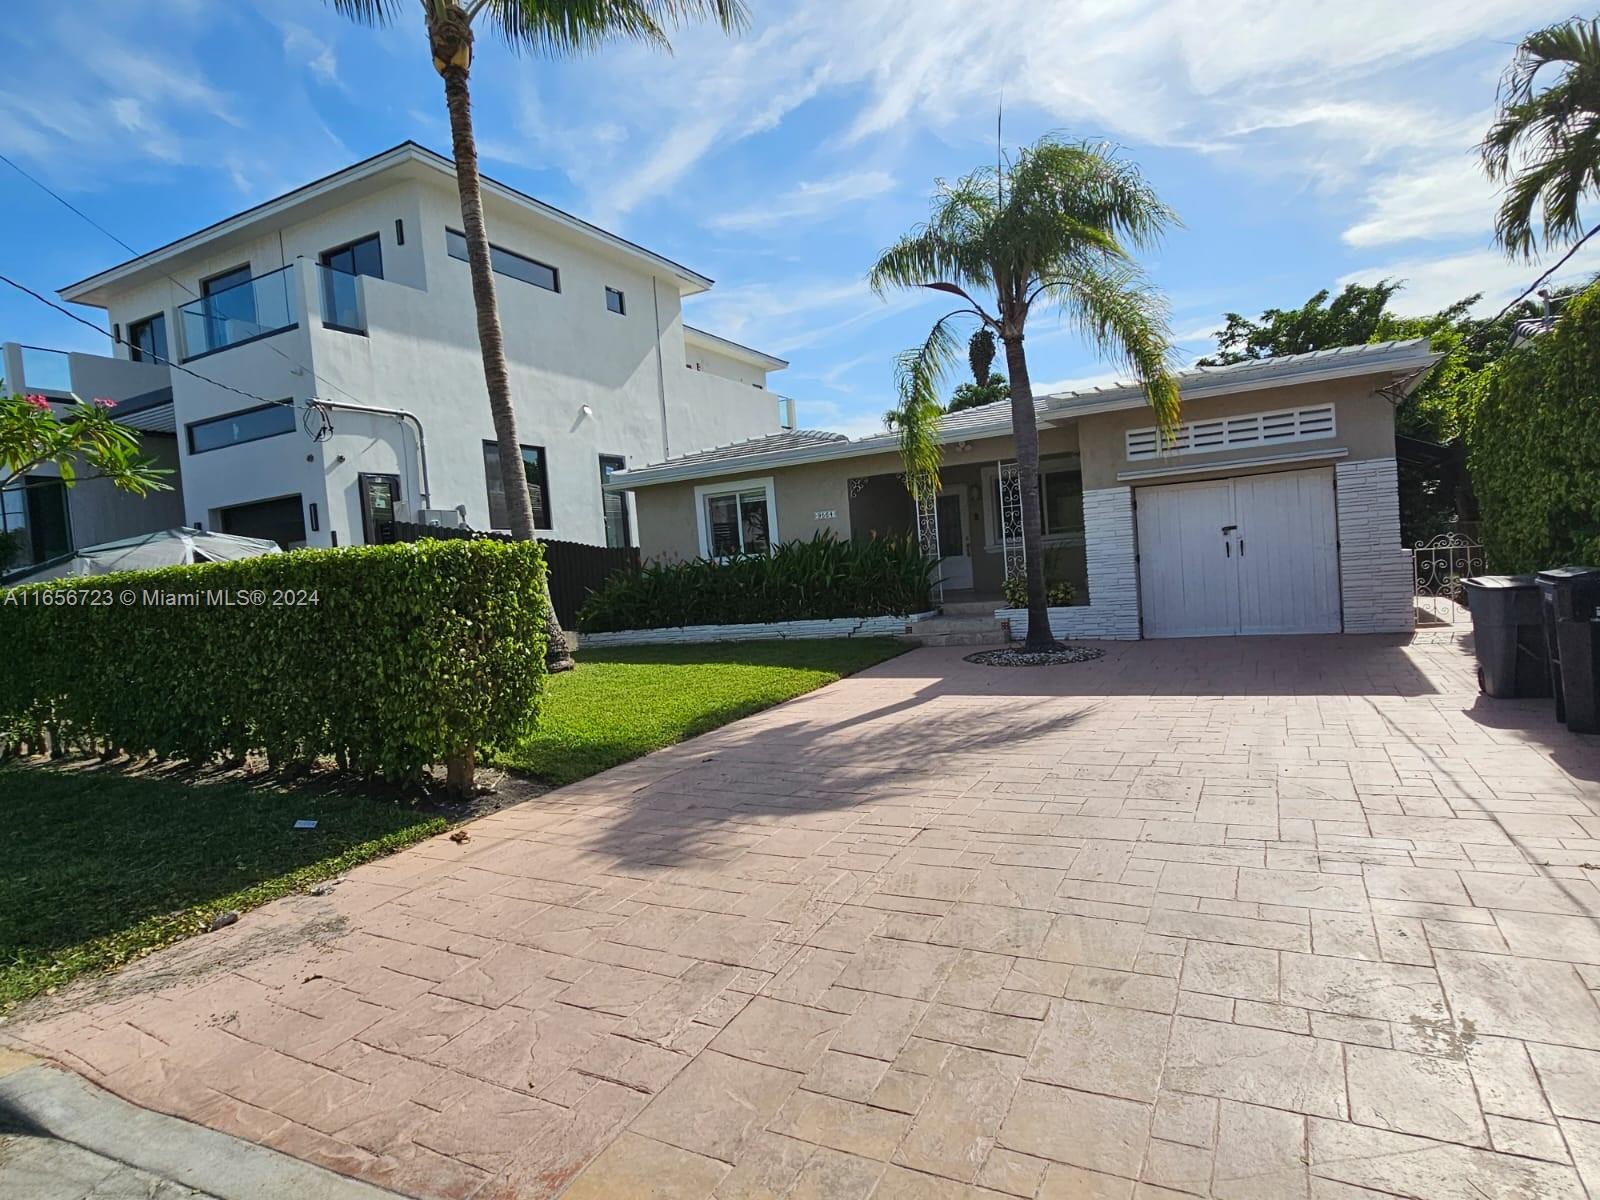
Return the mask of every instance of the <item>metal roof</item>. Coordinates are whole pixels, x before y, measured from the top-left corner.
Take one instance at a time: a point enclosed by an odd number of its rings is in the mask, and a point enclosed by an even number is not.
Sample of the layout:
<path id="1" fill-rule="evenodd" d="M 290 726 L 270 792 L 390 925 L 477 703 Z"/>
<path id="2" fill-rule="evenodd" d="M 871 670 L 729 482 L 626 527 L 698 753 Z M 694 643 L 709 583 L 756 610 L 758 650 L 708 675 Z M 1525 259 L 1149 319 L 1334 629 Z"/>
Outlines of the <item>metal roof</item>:
<path id="1" fill-rule="evenodd" d="M 1388 374 L 1413 386 L 1442 356 L 1423 338 L 1353 346 L 1242 362 L 1226 366 L 1194 366 L 1174 373 L 1184 401 L 1332 379 Z M 619 490 L 722 474 L 738 469 L 779 466 L 892 452 L 899 446 L 896 434 L 885 433 L 852 440 L 840 435 L 805 431 L 805 440 L 787 446 L 777 441 L 783 434 L 674 458 L 613 475 L 607 488 Z M 1035 397 L 1035 410 L 1041 426 L 1087 414 L 1139 407 L 1147 403 L 1141 386 L 1130 382 Z M 1008 434 L 1011 430 L 1010 400 L 946 415 L 940 421 L 938 441 L 952 443 Z"/>

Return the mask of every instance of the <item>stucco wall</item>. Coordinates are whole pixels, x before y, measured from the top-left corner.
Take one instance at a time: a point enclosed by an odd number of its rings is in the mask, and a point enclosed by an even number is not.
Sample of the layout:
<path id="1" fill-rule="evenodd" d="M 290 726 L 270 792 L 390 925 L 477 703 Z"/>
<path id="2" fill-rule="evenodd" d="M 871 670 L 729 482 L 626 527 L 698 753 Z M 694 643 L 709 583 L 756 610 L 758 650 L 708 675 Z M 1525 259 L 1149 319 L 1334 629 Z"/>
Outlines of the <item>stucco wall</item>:
<path id="1" fill-rule="evenodd" d="M 1165 465 L 1187 471 L 1211 463 L 1266 458 L 1289 452 L 1344 448 L 1350 461 L 1394 457 L 1394 405 L 1373 392 L 1373 378 L 1332 381 L 1253 391 L 1234 395 L 1184 402 L 1181 420 L 1188 421 L 1333 403 L 1335 410 L 1335 437 L 1256 448 L 1234 448 L 1201 454 L 1186 454 L 1165 459 L 1126 459 L 1126 431 L 1154 426 L 1153 414 L 1147 407 L 1083 416 L 1078 420 L 1086 491 L 1131 482 L 1117 479 L 1118 472 L 1150 469 Z M 1248 470 L 1230 468 L 1226 474 L 1243 474 Z"/>
<path id="2" fill-rule="evenodd" d="M 122 326 L 158 311 L 167 313 L 169 348 L 180 352 L 178 307 L 193 300 L 202 278 L 246 263 L 257 277 L 301 260 L 289 279 L 296 329 L 194 360 L 197 372 L 270 399 L 325 400 L 410 409 L 425 425 L 432 508 L 466 507 L 470 524 L 490 526 L 482 442 L 493 439 L 467 264 L 448 255 L 444 230 L 462 225 L 453 182 L 429 170 L 361 185 L 269 233 L 204 248 L 167 267 L 174 278 L 119 288 L 109 303 L 109 318 Z M 775 432 L 780 427 L 776 398 L 719 361 L 717 370 L 689 370 L 683 341 L 680 280 L 644 260 L 490 194 L 485 203 L 494 244 L 559 268 L 560 293 L 500 275 L 495 277 L 521 442 L 544 448 L 550 487 L 551 537 L 598 544 L 605 540 L 599 458 L 618 455 L 632 466 Z M 391 419 L 335 410 L 333 437 L 318 443 L 297 432 L 196 456 L 186 455 L 185 424 L 251 406 L 256 402 L 174 371 L 175 414 L 184 451 L 184 494 L 188 518 L 201 521 L 220 507 L 297 492 L 320 507 L 319 530 L 307 534 L 313 545 L 360 541 L 359 474 L 369 472 L 400 475 L 406 504 L 421 505 L 421 472 L 415 433 Z M 376 233 L 381 243 L 384 279 L 360 279 L 368 336 L 323 328 L 317 258 L 325 250 Z M 624 291 L 625 315 L 606 309 L 606 287 Z"/>

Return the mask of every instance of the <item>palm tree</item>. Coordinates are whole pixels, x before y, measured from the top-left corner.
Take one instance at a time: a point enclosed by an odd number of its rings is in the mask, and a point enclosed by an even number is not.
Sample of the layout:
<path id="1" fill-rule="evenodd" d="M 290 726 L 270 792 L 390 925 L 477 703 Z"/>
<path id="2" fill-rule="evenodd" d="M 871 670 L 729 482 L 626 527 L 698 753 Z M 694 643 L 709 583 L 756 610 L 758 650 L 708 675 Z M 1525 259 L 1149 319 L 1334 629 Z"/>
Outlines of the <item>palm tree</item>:
<path id="1" fill-rule="evenodd" d="M 1496 238 L 1513 257 L 1532 258 L 1540 237 L 1536 237 L 1534 210 L 1540 208 L 1544 249 L 1586 239 L 1580 210 L 1585 198 L 1600 198 L 1600 19 L 1573 19 L 1530 33 L 1518 46 L 1498 88 L 1499 113 L 1479 148 L 1489 176 L 1507 186 L 1496 219 Z M 1559 78 L 1536 93 L 1535 83 L 1547 67 L 1559 72 Z"/>
<path id="2" fill-rule="evenodd" d="M 1057 311 L 1101 352 L 1112 356 L 1135 374 L 1164 431 L 1176 426 L 1179 391 L 1170 371 L 1171 341 L 1164 298 L 1148 284 L 1129 251 L 1154 244 L 1177 219 L 1132 165 L 1107 146 L 1046 136 L 1020 152 L 1015 161 L 979 170 L 952 185 L 938 183 L 930 219 L 883 252 L 868 277 L 876 292 L 924 287 L 959 296 L 965 306 L 938 319 L 923 345 L 903 353 L 898 361 L 899 435 L 908 481 L 937 480 L 937 386 L 959 349 L 949 325 L 974 318 L 999 338 L 1005 350 L 1019 478 L 1029 603 L 1028 647 L 1052 647 L 1043 569 L 1038 430 L 1024 342 L 1029 315 L 1039 306 Z"/>
<path id="3" fill-rule="evenodd" d="M 505 495 L 514 538 L 534 541 L 536 532 L 526 475 L 515 466 L 522 462 L 486 229 L 468 82 L 476 29 L 491 28 L 514 51 L 561 55 L 590 51 L 613 37 L 649 42 L 670 51 L 667 31 L 687 20 L 710 17 L 729 33 L 742 28 L 747 18 L 741 0 L 327 0 L 340 13 L 368 26 L 386 26 L 419 2 L 434 67 L 443 79 L 479 337 Z M 547 664 L 552 671 L 573 666 L 560 625 L 546 596 Z"/>

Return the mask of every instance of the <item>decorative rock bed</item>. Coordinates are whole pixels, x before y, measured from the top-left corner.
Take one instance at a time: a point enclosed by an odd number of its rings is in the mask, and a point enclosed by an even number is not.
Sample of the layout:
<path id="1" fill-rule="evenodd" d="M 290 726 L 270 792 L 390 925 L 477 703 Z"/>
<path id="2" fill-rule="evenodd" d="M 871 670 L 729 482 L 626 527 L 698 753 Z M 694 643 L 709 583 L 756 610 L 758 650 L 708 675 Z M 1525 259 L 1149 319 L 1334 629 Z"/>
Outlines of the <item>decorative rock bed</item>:
<path id="1" fill-rule="evenodd" d="M 1085 662 L 1103 657 L 1104 651 L 1097 648 L 1078 646 L 1066 646 L 1058 650 L 1048 651 L 1030 651 L 1018 648 L 999 649 L 982 651 L 966 656 L 964 661 L 986 666 L 1019 667 L 1061 665 Z"/>

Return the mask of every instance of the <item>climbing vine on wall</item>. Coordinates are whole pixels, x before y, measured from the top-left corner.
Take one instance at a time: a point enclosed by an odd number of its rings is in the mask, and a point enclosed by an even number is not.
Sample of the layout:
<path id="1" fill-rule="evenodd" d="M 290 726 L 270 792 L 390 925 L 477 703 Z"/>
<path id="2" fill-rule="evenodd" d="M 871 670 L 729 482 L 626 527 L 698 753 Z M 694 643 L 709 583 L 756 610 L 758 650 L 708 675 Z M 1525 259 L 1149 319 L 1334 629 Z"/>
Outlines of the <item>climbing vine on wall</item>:
<path id="1" fill-rule="evenodd" d="M 1554 329 L 1508 354 L 1482 373 L 1468 428 L 1468 460 L 1480 504 L 1489 559 L 1495 570 L 1520 573 L 1570 562 L 1600 565 L 1600 284 L 1596 284 L 1571 301 Z"/>

